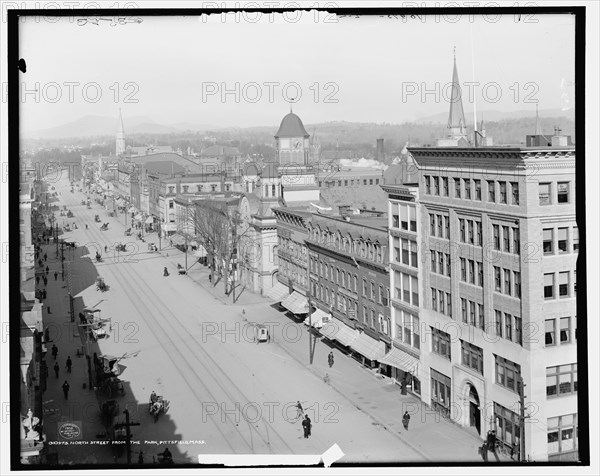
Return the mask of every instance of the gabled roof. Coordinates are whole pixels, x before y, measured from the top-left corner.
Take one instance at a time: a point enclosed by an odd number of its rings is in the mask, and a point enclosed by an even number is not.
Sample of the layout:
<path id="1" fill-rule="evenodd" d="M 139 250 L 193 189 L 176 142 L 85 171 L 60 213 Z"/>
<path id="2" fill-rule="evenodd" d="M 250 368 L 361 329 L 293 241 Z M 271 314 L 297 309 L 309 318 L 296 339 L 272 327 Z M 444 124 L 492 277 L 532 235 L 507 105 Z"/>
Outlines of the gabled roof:
<path id="1" fill-rule="evenodd" d="M 309 134 L 307 133 L 301 120 L 297 115 L 291 112 L 283 118 L 278 131 L 275 135 L 276 138 L 289 137 L 309 137 Z"/>

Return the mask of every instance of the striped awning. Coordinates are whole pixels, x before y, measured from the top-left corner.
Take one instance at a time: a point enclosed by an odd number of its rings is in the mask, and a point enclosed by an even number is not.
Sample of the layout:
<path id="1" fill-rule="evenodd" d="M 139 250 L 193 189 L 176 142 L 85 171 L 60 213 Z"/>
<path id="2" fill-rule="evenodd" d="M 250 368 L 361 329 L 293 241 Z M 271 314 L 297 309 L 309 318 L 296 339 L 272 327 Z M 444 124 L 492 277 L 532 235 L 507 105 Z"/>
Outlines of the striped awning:
<path id="1" fill-rule="evenodd" d="M 306 314 L 308 311 L 308 303 L 307 298 L 296 291 L 293 292 L 293 293 L 284 299 L 280 304 L 294 314 Z"/>
<path id="2" fill-rule="evenodd" d="M 289 295 L 289 287 L 279 282 L 277 282 L 272 288 L 268 289 L 265 293 L 266 296 L 272 299 L 276 302 L 280 302 Z"/>
<path id="3" fill-rule="evenodd" d="M 323 320 L 327 321 L 330 317 L 329 313 L 317 308 L 315 312 L 313 312 L 311 316 L 307 317 L 304 321 L 304 324 L 308 326 L 313 325 L 311 326 L 317 328 L 321 328 L 324 324 Z"/>
<path id="4" fill-rule="evenodd" d="M 334 318 L 324 325 L 321 330 L 321 334 L 330 339 L 334 339 L 341 343 L 342 345 L 346 346 L 350 346 L 354 340 L 358 337 L 357 331 L 351 328 L 339 320 Z"/>
<path id="5" fill-rule="evenodd" d="M 375 340 L 364 332 L 359 334 L 358 337 L 354 340 L 350 346 L 352 349 L 364 356 L 368 359 L 374 361 L 379 361 L 385 354 L 386 347 L 384 342 Z"/>
<path id="6" fill-rule="evenodd" d="M 419 369 L 419 360 L 406 352 L 397 348 L 393 348 L 390 352 L 380 359 L 379 362 L 383 364 L 390 365 L 418 377 Z"/>

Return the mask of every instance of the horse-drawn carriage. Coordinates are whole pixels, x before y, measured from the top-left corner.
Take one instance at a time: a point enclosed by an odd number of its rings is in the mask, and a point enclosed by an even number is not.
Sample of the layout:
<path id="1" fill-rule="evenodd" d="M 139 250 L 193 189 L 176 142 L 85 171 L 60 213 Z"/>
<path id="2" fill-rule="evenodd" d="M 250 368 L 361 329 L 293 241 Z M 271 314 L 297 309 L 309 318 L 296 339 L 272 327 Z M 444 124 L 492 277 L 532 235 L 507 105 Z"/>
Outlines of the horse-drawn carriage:
<path id="1" fill-rule="evenodd" d="M 124 232 L 124 236 L 131 236 L 131 228 L 127 228 Z"/>
<path id="2" fill-rule="evenodd" d="M 103 292 L 107 291 L 109 288 L 107 284 L 105 283 L 104 278 L 100 277 L 97 277 L 96 282 L 96 290 L 102 291 Z"/>
<path id="3" fill-rule="evenodd" d="M 121 243 L 117 243 L 119 244 L 115 244 L 115 250 L 119 252 L 126 252 L 126 245 Z"/>
<path id="4" fill-rule="evenodd" d="M 103 262 L 103 259 L 99 252 L 97 251 L 95 255 L 96 262 Z"/>
<path id="5" fill-rule="evenodd" d="M 179 275 L 183 275 L 187 274 L 186 270 L 181 264 L 177 264 L 178 272 Z"/>
<path id="6" fill-rule="evenodd" d="M 100 228 L 101 231 L 107 231 L 108 229 L 109 224 L 107 223 L 103 223 L 103 224 Z"/>
<path id="7" fill-rule="evenodd" d="M 148 250 L 154 252 L 154 251 L 158 251 L 157 246 L 153 243 L 148 243 Z"/>
<path id="8" fill-rule="evenodd" d="M 68 218 L 72 218 L 74 215 L 71 210 L 68 210 L 67 215 Z"/>
<path id="9" fill-rule="evenodd" d="M 94 218 L 95 222 L 97 222 L 97 223 L 101 221 L 99 216 L 97 213 Z"/>

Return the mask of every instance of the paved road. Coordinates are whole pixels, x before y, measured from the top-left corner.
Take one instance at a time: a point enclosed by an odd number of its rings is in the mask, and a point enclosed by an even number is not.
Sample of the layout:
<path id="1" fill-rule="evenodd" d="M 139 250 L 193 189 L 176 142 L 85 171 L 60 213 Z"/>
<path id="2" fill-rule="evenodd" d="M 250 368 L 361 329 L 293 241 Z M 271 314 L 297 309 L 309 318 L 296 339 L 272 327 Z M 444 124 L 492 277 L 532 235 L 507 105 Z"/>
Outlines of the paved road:
<path id="1" fill-rule="evenodd" d="M 121 360 L 125 368 L 121 376 L 126 385 L 126 396 L 119 397 L 121 408 L 130 408 L 132 419 L 141 424 L 133 429 L 135 453 L 141 449 L 148 458 L 168 445 L 152 445 L 149 441 L 202 440 L 202 443 L 169 445 L 176 462 L 189 463 L 196 462 L 198 453 L 265 454 L 321 454 L 336 442 L 346 455 L 342 461 L 423 461 L 424 457 L 381 427 L 308 369 L 282 346 L 252 343 L 253 328 L 241 315 L 238 308 L 223 305 L 186 276 L 179 276 L 168 258 L 145 250 L 146 243 L 124 236 L 124 214 L 111 219 L 102 207 L 94 203 L 90 211 L 80 204 L 83 193 L 69 193 L 68 181 L 55 186 L 62 191 L 61 199 L 74 213 L 79 229 L 64 235 L 64 239 L 77 241 L 86 246 L 77 249 L 72 257 L 72 280 L 78 307 L 82 305 L 101 309 L 103 318 L 112 318 L 112 331 L 109 337 L 98 341 L 100 353 L 118 355 L 136 355 Z M 169 410 L 155 424 L 147 412 L 148 397 L 152 389 L 169 401 Z M 313 421 L 313 433 L 309 439 L 304 439 L 300 422 L 293 407 L 298 399 Z M 104 247 L 117 242 L 127 243 L 127 253 L 104 252 Z M 97 291 L 94 284 L 97 273 L 104 278 L 110 289 L 104 293 Z M 110 222 L 109 231 L 102 232 L 92 218 L 99 213 L 102 222 Z M 103 263 L 94 263 L 95 250 L 100 249 L 105 259 Z M 162 277 L 163 266 L 170 267 L 171 276 Z M 291 340 L 296 331 L 290 326 L 287 331 Z M 83 435 L 90 440 L 95 435 Z"/>

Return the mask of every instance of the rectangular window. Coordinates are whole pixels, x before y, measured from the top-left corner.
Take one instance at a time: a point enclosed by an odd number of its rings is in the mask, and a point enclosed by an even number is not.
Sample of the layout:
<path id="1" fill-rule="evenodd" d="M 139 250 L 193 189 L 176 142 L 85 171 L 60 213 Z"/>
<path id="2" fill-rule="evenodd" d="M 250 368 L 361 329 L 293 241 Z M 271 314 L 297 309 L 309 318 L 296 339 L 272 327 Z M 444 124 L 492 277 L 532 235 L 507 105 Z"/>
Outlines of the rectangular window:
<path id="1" fill-rule="evenodd" d="M 519 387 L 520 371 L 521 370 L 520 365 L 499 356 L 496 356 L 496 383 L 518 394 Z"/>
<path id="2" fill-rule="evenodd" d="M 471 284 L 475 284 L 475 262 L 472 260 L 468 260 L 469 268 L 469 283 Z"/>
<path id="3" fill-rule="evenodd" d="M 546 370 L 546 393 L 548 398 L 552 398 L 567 395 L 571 395 L 577 393 L 577 364 L 570 364 L 552 367 L 548 367 Z"/>
<path id="4" fill-rule="evenodd" d="M 511 270 L 503 269 L 504 275 L 504 293 L 511 295 L 512 288 L 511 277 Z"/>
<path id="5" fill-rule="evenodd" d="M 578 227 L 574 227 L 572 230 L 573 234 L 572 235 L 572 244 L 573 250 L 574 252 L 578 251 L 579 247 L 579 236 Z"/>
<path id="6" fill-rule="evenodd" d="M 522 345 L 522 318 L 515 316 L 514 317 L 514 322 L 515 338 L 514 342 L 520 345 Z"/>
<path id="7" fill-rule="evenodd" d="M 512 194 L 512 205 L 519 205 L 519 194 L 518 183 L 516 182 L 510 182 Z"/>
<path id="8" fill-rule="evenodd" d="M 547 205 L 551 204 L 551 184 L 549 183 L 539 183 L 538 187 L 539 199 L 539 204 L 543 206 L 543 205 Z"/>
<path id="9" fill-rule="evenodd" d="M 500 226 L 498 225 L 493 225 L 493 234 L 494 246 L 494 250 L 500 250 Z"/>
<path id="10" fill-rule="evenodd" d="M 418 279 L 415 277 L 411 277 L 412 299 L 412 303 L 415 307 L 419 305 L 418 284 Z"/>
<path id="11" fill-rule="evenodd" d="M 509 313 L 504 313 L 505 334 L 505 336 L 504 336 L 507 340 L 512 341 L 512 317 Z"/>
<path id="12" fill-rule="evenodd" d="M 509 232 L 510 228 L 508 226 L 504 226 L 502 227 L 503 239 L 503 251 L 506 252 L 510 252 L 510 236 Z"/>
<path id="13" fill-rule="evenodd" d="M 515 446 L 517 450 L 517 460 L 519 459 L 518 450 L 519 450 L 518 439 L 520 435 L 519 416 L 518 414 L 494 402 L 494 421 L 497 422 L 497 438 L 502 442 L 509 447 Z"/>
<path id="14" fill-rule="evenodd" d="M 514 272 L 514 296 L 520 298 L 521 296 L 521 283 L 520 272 Z"/>
<path id="15" fill-rule="evenodd" d="M 478 179 L 474 179 L 475 193 L 475 199 L 478 200 L 482 200 L 481 185 L 481 180 Z"/>
<path id="16" fill-rule="evenodd" d="M 465 282 L 467 281 L 466 259 L 464 258 L 460 258 L 461 266 L 461 280 Z"/>
<path id="17" fill-rule="evenodd" d="M 452 317 L 452 306 L 451 295 L 450 293 L 446 293 L 446 303 L 447 315 L 450 317 Z"/>
<path id="18" fill-rule="evenodd" d="M 461 198 L 461 179 L 457 178 L 454 178 L 455 190 L 455 198 Z"/>
<path id="19" fill-rule="evenodd" d="M 477 240 L 476 244 L 479 246 L 481 246 L 483 244 L 482 239 L 482 223 L 480 222 L 476 222 L 476 230 Z"/>
<path id="20" fill-rule="evenodd" d="M 437 236 L 439 237 L 443 237 L 443 216 L 441 215 L 437 215 Z"/>
<path id="21" fill-rule="evenodd" d="M 436 252 L 432 250 L 430 250 L 431 262 L 431 272 L 433 273 L 437 273 L 437 265 Z"/>
<path id="22" fill-rule="evenodd" d="M 520 253 L 520 232 L 519 228 L 512 227 L 513 245 L 513 253 L 517 254 L 518 256 Z"/>
<path id="23" fill-rule="evenodd" d="M 545 346 L 551 346 L 556 345 L 556 324 L 555 319 L 546 319 L 545 322 Z"/>
<path id="24" fill-rule="evenodd" d="M 505 204 L 507 204 L 507 185 L 505 181 L 500 181 L 499 184 L 500 199 L 500 203 Z"/>
<path id="25" fill-rule="evenodd" d="M 461 242 L 466 242 L 466 228 L 465 219 L 459 219 L 460 239 Z"/>
<path id="26" fill-rule="evenodd" d="M 445 238 L 449 239 L 450 237 L 450 222 L 449 217 L 445 216 L 444 217 L 444 222 L 445 234 Z"/>
<path id="27" fill-rule="evenodd" d="M 440 195 L 439 178 L 440 177 L 433 177 L 434 190 L 434 194 L 439 196 Z"/>
<path id="28" fill-rule="evenodd" d="M 417 207 L 408 205 L 407 206 L 409 214 L 410 231 L 415 232 L 417 231 L 416 209 L 416 208 Z"/>
<path id="29" fill-rule="evenodd" d="M 451 269 L 450 254 L 445 254 L 446 273 L 445 273 L 449 278 L 451 275 Z"/>
<path id="30" fill-rule="evenodd" d="M 462 353 L 462 364 L 474 370 L 483 375 L 483 351 L 481 348 L 462 340 L 461 339 Z"/>
<path id="31" fill-rule="evenodd" d="M 443 274 L 444 272 L 444 253 L 440 252 L 438 252 L 438 272 L 439 274 Z"/>
<path id="32" fill-rule="evenodd" d="M 502 337 L 503 335 L 502 316 L 502 312 L 497 310 L 495 310 L 495 326 L 496 334 L 498 337 Z"/>
<path id="33" fill-rule="evenodd" d="M 569 201 L 569 182 L 558 182 L 557 187 L 557 202 L 560 203 L 568 203 Z"/>
<path id="34" fill-rule="evenodd" d="M 402 263 L 408 265 L 409 265 L 409 240 L 405 239 L 401 239 L 402 247 Z"/>
<path id="35" fill-rule="evenodd" d="M 437 411 L 445 417 L 450 419 L 450 412 L 451 396 L 452 392 L 451 387 L 451 379 L 448 377 L 432 369 L 431 370 L 431 405 L 434 410 Z"/>
<path id="36" fill-rule="evenodd" d="M 417 268 L 418 266 L 418 260 L 417 243 L 413 241 L 409 241 L 410 247 L 410 251 L 411 261 L 410 265 L 413 267 Z"/>
<path id="37" fill-rule="evenodd" d="M 468 323 L 468 317 L 467 300 L 463 298 L 461 298 L 461 306 L 462 322 L 467 323 Z"/>
<path id="38" fill-rule="evenodd" d="M 363 296 L 367 297 L 367 282 L 364 278 L 363 281 Z M 326 276 L 327 274 L 327 266 L 326 269 Z"/>
<path id="39" fill-rule="evenodd" d="M 399 209 L 400 219 L 400 228 L 403 230 L 408 230 L 408 209 L 407 207 L 400 204 Z"/>
<path id="40" fill-rule="evenodd" d="M 485 319 L 484 308 L 483 304 L 477 304 L 478 312 L 478 319 L 479 327 L 483 330 L 485 330 Z"/>
<path id="41" fill-rule="evenodd" d="M 483 266 L 482 262 L 477 262 L 477 277 L 478 275 L 477 284 L 478 286 L 483 287 Z"/>
<path id="42" fill-rule="evenodd" d="M 552 254 L 553 252 L 553 235 L 554 230 L 552 229 L 543 229 L 543 253 L 546 254 Z"/>
<path id="43" fill-rule="evenodd" d="M 393 246 L 394 252 L 394 261 L 399 262 L 401 262 L 400 242 L 400 239 L 396 237 L 393 238 L 393 242 L 394 248 Z"/>
<path id="44" fill-rule="evenodd" d="M 559 275 L 559 297 L 568 297 L 570 293 L 569 292 L 569 272 L 560 272 Z"/>
<path id="45" fill-rule="evenodd" d="M 467 220 L 468 230 L 468 243 L 473 244 L 475 243 L 474 238 L 474 221 L 472 220 Z"/>
<path id="46" fill-rule="evenodd" d="M 439 311 L 440 313 L 445 314 L 445 309 L 444 292 L 442 291 L 438 291 L 438 295 Z"/>
<path id="47" fill-rule="evenodd" d="M 547 440 L 548 442 L 547 451 L 549 455 L 564 453 L 576 452 L 578 448 L 578 435 L 577 414 L 571 414 L 547 419 Z M 560 460 L 560 455 L 556 458 L 550 457 L 549 461 Z"/>
<path id="48" fill-rule="evenodd" d="M 471 199 L 471 180 L 469 179 L 464 179 L 465 198 L 469 200 Z"/>
<path id="49" fill-rule="evenodd" d="M 438 329 L 432 328 L 432 351 L 437 354 L 451 360 L 451 354 L 450 335 Z"/>
<path id="50" fill-rule="evenodd" d="M 501 273 L 501 269 L 498 267 L 494 267 L 495 286 L 495 290 L 498 292 L 502 292 L 502 285 L 501 280 L 502 282 Z"/>
<path id="51" fill-rule="evenodd" d="M 425 193 L 427 194 L 431 194 L 431 184 L 430 179 L 432 178 L 428 175 L 426 175 L 424 176 L 425 186 Z"/>
<path id="52" fill-rule="evenodd" d="M 554 297 L 554 273 L 550 273 L 548 274 L 544 274 L 544 298 L 547 299 L 553 299 Z"/>
<path id="53" fill-rule="evenodd" d="M 469 301 L 469 321 L 470 325 L 475 326 L 476 326 L 476 303 L 472 301 Z"/>
<path id="54" fill-rule="evenodd" d="M 558 228 L 558 241 L 557 246 L 559 254 L 560 253 L 566 253 L 569 251 L 567 242 L 568 238 L 567 236 L 568 234 L 568 228 Z"/>
<path id="55" fill-rule="evenodd" d="M 442 186 L 443 196 L 449 196 L 449 179 L 446 177 L 442 177 Z"/>
<path id="56" fill-rule="evenodd" d="M 565 344 L 570 342 L 570 322 L 571 318 L 569 317 L 563 317 L 561 318 L 560 319 L 560 342 L 561 344 Z"/>
<path id="57" fill-rule="evenodd" d="M 431 214 L 429 214 L 430 224 L 430 234 L 431 236 L 435 236 L 436 229 L 435 222 L 435 215 Z"/>
<path id="58" fill-rule="evenodd" d="M 438 310 L 437 301 L 437 291 L 435 288 L 431 288 L 432 304 L 432 310 L 436 311 Z"/>
<path id="59" fill-rule="evenodd" d="M 488 201 L 491 202 L 495 202 L 496 200 L 495 185 L 495 181 L 487 181 L 488 193 Z"/>

